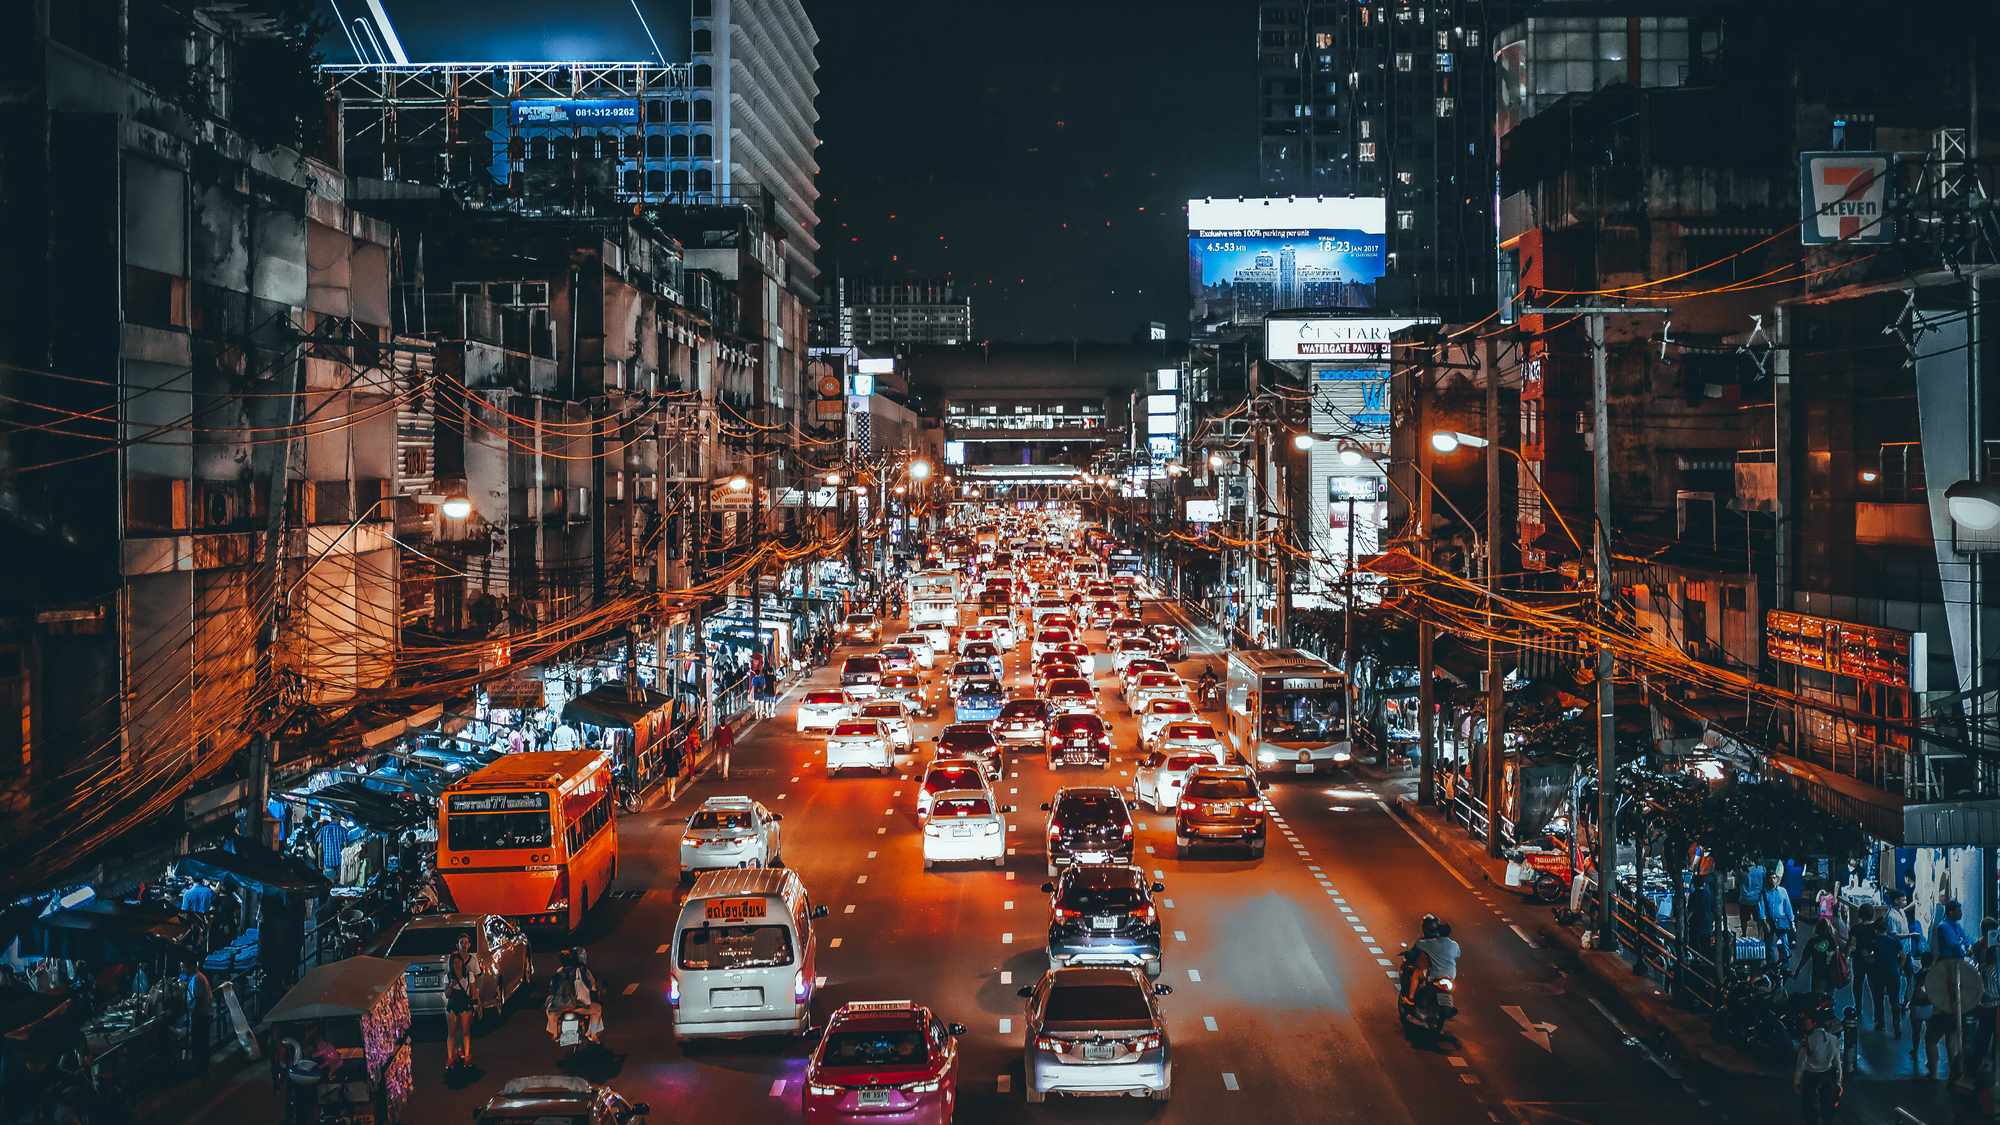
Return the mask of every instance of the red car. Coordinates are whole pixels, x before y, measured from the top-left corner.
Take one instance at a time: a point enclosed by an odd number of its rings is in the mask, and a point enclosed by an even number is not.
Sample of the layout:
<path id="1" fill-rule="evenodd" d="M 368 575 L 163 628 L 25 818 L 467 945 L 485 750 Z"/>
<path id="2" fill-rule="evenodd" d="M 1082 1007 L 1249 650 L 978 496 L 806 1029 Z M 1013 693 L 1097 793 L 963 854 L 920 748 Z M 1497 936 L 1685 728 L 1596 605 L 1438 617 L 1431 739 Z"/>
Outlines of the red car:
<path id="1" fill-rule="evenodd" d="M 958 1038 L 967 1033 L 963 1025 L 945 1023 L 927 1007 L 908 1001 L 846 1003 L 833 1014 L 807 1064 L 802 1102 L 805 1122 L 945 1125 L 953 1120 L 957 1092 Z"/>

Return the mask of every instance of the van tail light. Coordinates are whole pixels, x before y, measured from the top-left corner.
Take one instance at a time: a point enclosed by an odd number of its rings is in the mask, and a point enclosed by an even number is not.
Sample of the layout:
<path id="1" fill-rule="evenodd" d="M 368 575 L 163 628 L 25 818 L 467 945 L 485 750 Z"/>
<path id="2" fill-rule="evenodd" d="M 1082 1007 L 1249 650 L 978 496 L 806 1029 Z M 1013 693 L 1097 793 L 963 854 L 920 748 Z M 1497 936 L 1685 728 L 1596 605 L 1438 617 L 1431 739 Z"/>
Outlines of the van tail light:
<path id="1" fill-rule="evenodd" d="M 802 970 L 795 971 L 794 994 L 795 1001 L 802 1003 L 807 999 L 809 988 L 807 980 Z"/>
<path id="2" fill-rule="evenodd" d="M 1131 839 L 1133 836 L 1133 826 L 1128 822 L 1123 825 L 1121 834 L 1124 839 Z"/>
<path id="3" fill-rule="evenodd" d="M 681 999 L 680 983 L 677 974 L 670 974 L 669 983 L 668 1002 L 671 1007 L 677 1008 Z"/>

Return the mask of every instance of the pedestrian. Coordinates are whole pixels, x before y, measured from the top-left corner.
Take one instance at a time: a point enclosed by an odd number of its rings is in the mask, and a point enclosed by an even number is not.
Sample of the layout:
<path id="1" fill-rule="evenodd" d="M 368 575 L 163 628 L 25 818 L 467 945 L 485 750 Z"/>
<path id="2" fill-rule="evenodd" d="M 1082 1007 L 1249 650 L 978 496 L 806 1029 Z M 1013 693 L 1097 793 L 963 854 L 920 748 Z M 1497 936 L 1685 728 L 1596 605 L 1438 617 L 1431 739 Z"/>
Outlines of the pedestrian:
<path id="1" fill-rule="evenodd" d="M 1996 1027 L 1996 1016 L 2000 1016 L 2000 946 L 1985 943 L 1975 961 L 1981 977 L 1981 995 L 1973 1013 L 1974 1034 L 1966 1059 L 1980 1060 L 1967 1068 L 1969 1073 L 1982 1069 L 1990 1059 Z"/>
<path id="2" fill-rule="evenodd" d="M 721 776 L 726 781 L 730 775 L 730 766 L 734 743 L 734 734 L 732 722 L 726 720 L 717 724 L 715 735 L 715 746 L 718 757 Z"/>
<path id="3" fill-rule="evenodd" d="M 1757 916 L 1762 927 L 1766 960 L 1784 965 L 1789 963 L 1795 926 L 1795 916 L 1789 894 L 1780 882 L 1778 875 L 1774 872 L 1766 875 L 1765 886 L 1756 903 Z"/>
<path id="4" fill-rule="evenodd" d="M 188 1062 L 197 1074 L 206 1074 L 212 1035 L 213 1013 L 213 993 L 210 983 L 193 958 L 185 956 L 180 960 L 180 973 L 176 981 L 175 996 L 181 1010 L 178 1030 L 183 1039 Z"/>
<path id="5" fill-rule="evenodd" d="M 527 743 L 522 731 L 517 727 L 509 732 L 507 740 L 507 753 L 521 753 L 526 749 Z"/>
<path id="6" fill-rule="evenodd" d="M 1933 954 L 1940 960 L 1965 958 L 1972 943 L 1963 926 L 1963 908 L 1959 902 L 1953 900 L 1946 903 L 1944 909 L 1944 919 L 1933 927 L 1931 946 Z"/>
<path id="7" fill-rule="evenodd" d="M 1902 942 L 1892 931 L 1884 910 L 1870 907 L 1854 930 L 1855 1004 L 1858 1009 L 1871 996 L 1874 1004 L 1874 1027 L 1878 1032 L 1888 1026 L 1885 1015 L 1894 1022 L 1894 1034 L 1899 1038 L 1902 1033 L 1902 1010 L 1900 1002 L 1902 979 Z"/>
<path id="8" fill-rule="evenodd" d="M 476 983 L 473 973 L 472 939 L 469 932 L 462 932 L 457 936 L 456 947 L 448 957 L 445 992 L 447 1029 L 447 1071 L 470 1066 L 470 1045 Z"/>
<path id="9" fill-rule="evenodd" d="M 1907 1008 L 1911 1035 L 1910 1056 L 1913 1067 L 1918 1063 L 1921 1048 L 1927 1077 L 1936 1078 L 1936 1037 L 1930 1034 L 1936 1012 L 1923 977 L 1934 961 L 1928 953 L 1920 954 Z"/>
<path id="10" fill-rule="evenodd" d="M 1844 1089 L 1841 1039 L 1829 1027 L 1813 1022 L 1798 1049 L 1793 1078 L 1794 1090 L 1800 1095 L 1803 1120 L 1809 1123 L 1828 1123 Z"/>
<path id="11" fill-rule="evenodd" d="M 1714 901 L 1710 886 L 1710 877 L 1704 873 L 1696 873 L 1692 878 L 1686 904 L 1688 939 L 1694 943 L 1696 949 L 1713 958 Z"/>
<path id="12" fill-rule="evenodd" d="M 1809 992 L 1831 995 L 1847 980 L 1839 978 L 1845 966 L 1844 955 L 1837 941 L 1832 924 L 1828 919 L 1821 917 L 1816 919 L 1812 933 L 1803 946 L 1800 961 L 1791 974 L 1795 978 L 1802 972 L 1808 973 Z"/>

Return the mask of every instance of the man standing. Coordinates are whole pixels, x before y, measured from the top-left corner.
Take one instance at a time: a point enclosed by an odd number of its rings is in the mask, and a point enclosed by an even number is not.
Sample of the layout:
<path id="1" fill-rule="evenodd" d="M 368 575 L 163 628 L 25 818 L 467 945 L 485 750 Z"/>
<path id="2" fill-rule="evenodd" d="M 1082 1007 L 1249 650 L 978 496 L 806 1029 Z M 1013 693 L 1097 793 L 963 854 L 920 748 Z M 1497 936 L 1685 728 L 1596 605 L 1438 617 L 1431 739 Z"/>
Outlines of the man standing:
<path id="1" fill-rule="evenodd" d="M 1800 1095 L 1803 1120 L 1809 1123 L 1830 1122 L 1844 1087 L 1841 1038 L 1828 1027 L 1814 1022 L 1798 1049 L 1793 1080 L 1794 1090 Z"/>
<path id="2" fill-rule="evenodd" d="M 182 1007 L 180 1030 L 185 1039 L 188 1060 L 196 1074 L 204 1074 L 207 1068 L 213 1017 L 213 995 L 209 981 L 192 958 L 184 957 L 181 962 L 181 972 L 176 982 L 177 997 Z"/>
<path id="3" fill-rule="evenodd" d="M 1762 927 L 1767 961 L 1775 960 L 1782 964 L 1789 964 L 1795 925 L 1795 916 L 1789 894 L 1782 885 L 1777 874 L 1773 872 L 1766 876 L 1766 884 L 1757 901 L 1757 915 Z"/>

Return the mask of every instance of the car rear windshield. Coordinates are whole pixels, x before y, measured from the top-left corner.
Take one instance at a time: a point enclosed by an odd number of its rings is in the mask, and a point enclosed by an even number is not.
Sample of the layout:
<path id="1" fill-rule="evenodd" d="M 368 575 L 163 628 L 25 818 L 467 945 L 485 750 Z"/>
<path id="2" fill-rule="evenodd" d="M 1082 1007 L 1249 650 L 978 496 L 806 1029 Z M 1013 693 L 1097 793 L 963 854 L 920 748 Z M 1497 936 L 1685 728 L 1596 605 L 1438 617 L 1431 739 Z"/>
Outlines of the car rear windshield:
<path id="1" fill-rule="evenodd" d="M 1062 823 L 1095 822 L 1117 822 L 1127 819 L 1128 815 L 1121 801 L 1112 796 L 1093 794 L 1079 795 L 1073 794 L 1063 798 L 1057 806 L 1057 814 Z"/>
<path id="2" fill-rule="evenodd" d="M 1143 992 L 1136 982 L 1128 984 L 1060 985 L 1051 988 L 1044 1012 L 1045 1020 L 1052 1022 L 1135 1021 L 1150 1021 L 1151 1014 Z"/>
<path id="3" fill-rule="evenodd" d="M 1049 685 L 1049 695 L 1087 695 L 1091 693 L 1091 688 L 1088 682 L 1079 678 L 1055 679 Z"/>
<path id="4" fill-rule="evenodd" d="M 1039 700 L 1016 700 L 1008 702 L 1002 709 L 1001 717 L 1006 719 L 1041 716 L 1046 706 Z"/>
<path id="5" fill-rule="evenodd" d="M 793 962 L 793 946 L 790 930 L 784 925 L 732 925 L 691 928 L 682 932 L 679 967 L 691 971 L 732 970 L 786 966 Z"/>
<path id="6" fill-rule="evenodd" d="M 877 618 L 872 614 L 855 614 L 849 616 L 846 620 L 849 625 L 858 625 L 871 626 L 875 624 Z"/>
<path id="7" fill-rule="evenodd" d="M 964 816 L 989 816 L 992 812 L 989 802 L 982 798 L 951 798 L 937 801 L 932 811 L 933 818 Z"/>
<path id="8" fill-rule="evenodd" d="M 924 782 L 925 788 L 933 792 L 975 787 L 980 784 L 979 771 L 971 767 L 949 767 L 932 770 Z"/>
<path id="9" fill-rule="evenodd" d="M 1051 629 L 1042 631 L 1037 637 L 1038 641 L 1045 644 L 1055 644 L 1066 643 L 1072 641 L 1072 634 L 1067 630 Z"/>
<path id="10" fill-rule="evenodd" d="M 1058 735 L 1070 735 L 1078 732 L 1097 733 L 1103 729 L 1102 721 L 1095 716 L 1083 715 L 1069 715 L 1058 718 L 1053 726 Z"/>
<path id="11" fill-rule="evenodd" d="M 871 703 L 863 707 L 861 713 L 864 717 L 875 718 L 892 718 L 901 719 L 905 717 L 902 707 L 894 703 Z"/>
<path id="12" fill-rule="evenodd" d="M 850 657 L 844 663 L 842 669 L 843 674 L 868 673 L 878 673 L 882 670 L 880 660 L 874 657 Z"/>
<path id="13" fill-rule="evenodd" d="M 1193 709 L 1191 704 L 1184 700 L 1176 699 L 1155 700 L 1149 707 L 1149 711 L 1154 714 L 1185 714 L 1192 713 Z"/>
<path id="14" fill-rule="evenodd" d="M 1003 689 L 997 680 L 988 678 L 970 681 L 965 688 L 965 693 L 969 695 L 999 695 Z"/>
<path id="15" fill-rule="evenodd" d="M 1166 727 L 1164 736 L 1168 741 L 1181 740 L 1214 739 L 1218 737 L 1212 726 L 1206 724 L 1174 723 Z"/>
<path id="16" fill-rule="evenodd" d="M 928 1059 L 925 1036 L 921 1028 L 903 1029 L 878 1029 L 830 1032 L 826 1037 L 821 1055 L 821 1065 L 841 1067 L 903 1067 L 923 1065 Z"/>
<path id="17" fill-rule="evenodd" d="M 1088 913 L 1127 912 L 1144 906 L 1144 896 L 1135 879 L 1128 872 L 1105 872 L 1096 878 L 1077 877 L 1065 888 L 1060 905 L 1065 908 Z"/>
<path id="18" fill-rule="evenodd" d="M 391 957 L 426 957 L 447 955 L 455 950 L 459 936 L 473 939 L 473 948 L 477 950 L 477 936 L 474 928 L 450 926 L 407 927 L 395 939 L 387 954 Z"/>
<path id="19" fill-rule="evenodd" d="M 1255 797 L 1255 790 L 1246 778 L 1198 778 L 1189 782 L 1184 789 L 1184 796 L 1199 798 L 1246 799 Z"/>
<path id="20" fill-rule="evenodd" d="M 702 809 L 695 813 L 688 824 L 691 829 L 747 829 L 752 827 L 752 819 L 749 810 L 713 809 Z"/>
<path id="21" fill-rule="evenodd" d="M 870 722 L 844 722 L 837 725 L 834 732 L 835 736 L 873 736 L 879 733 L 876 723 Z"/>
<path id="22" fill-rule="evenodd" d="M 885 646 L 880 651 L 880 657 L 888 659 L 914 659 L 914 653 L 909 647 L 900 645 Z"/>
<path id="23" fill-rule="evenodd" d="M 941 750 L 950 751 L 981 750 L 992 748 L 997 742 L 990 732 L 956 732 L 944 734 L 937 741 Z"/>
<path id="24" fill-rule="evenodd" d="M 882 682 L 886 686 L 919 686 L 921 682 L 920 678 L 914 673 L 908 672 L 898 672 L 885 675 Z"/>
<path id="25" fill-rule="evenodd" d="M 808 693 L 803 702 L 814 705 L 831 705 L 846 702 L 843 693 L 836 691 L 819 691 Z"/>
<path id="26" fill-rule="evenodd" d="M 1155 672 L 1149 672 L 1141 675 L 1137 685 L 1144 688 L 1161 687 L 1169 687 L 1177 684 L 1177 679 L 1171 673 Z"/>

